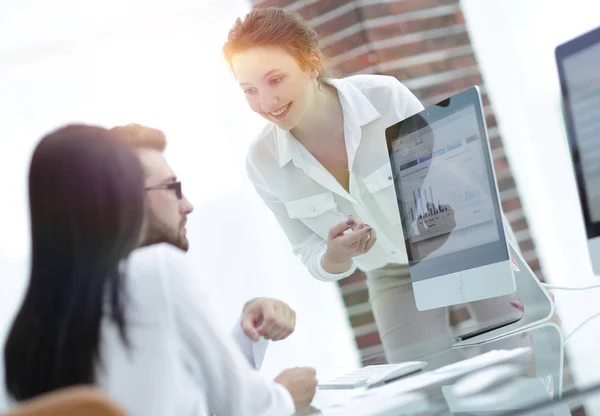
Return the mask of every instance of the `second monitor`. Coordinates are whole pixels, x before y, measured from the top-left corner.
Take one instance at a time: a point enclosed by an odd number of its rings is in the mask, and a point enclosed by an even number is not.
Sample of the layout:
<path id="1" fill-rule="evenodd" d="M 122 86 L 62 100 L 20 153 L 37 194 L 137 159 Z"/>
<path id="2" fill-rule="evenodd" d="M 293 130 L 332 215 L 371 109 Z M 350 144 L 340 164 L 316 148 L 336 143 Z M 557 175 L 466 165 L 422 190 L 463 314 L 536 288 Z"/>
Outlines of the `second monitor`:
<path id="1" fill-rule="evenodd" d="M 562 96 L 565 122 L 585 226 L 590 257 L 594 273 L 600 276 L 600 70 L 600 27 L 560 45 L 555 49 Z"/>

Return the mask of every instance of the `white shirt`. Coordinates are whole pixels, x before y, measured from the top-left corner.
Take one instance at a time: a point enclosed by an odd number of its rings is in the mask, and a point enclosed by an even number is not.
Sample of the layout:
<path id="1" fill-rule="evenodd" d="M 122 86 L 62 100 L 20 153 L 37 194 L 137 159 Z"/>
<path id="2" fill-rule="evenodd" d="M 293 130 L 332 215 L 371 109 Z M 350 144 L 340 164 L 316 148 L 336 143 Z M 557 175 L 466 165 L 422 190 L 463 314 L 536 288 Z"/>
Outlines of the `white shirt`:
<path id="1" fill-rule="evenodd" d="M 389 263 L 404 264 L 408 262 L 396 199 L 385 134 L 386 128 L 422 110 L 423 106 L 413 94 L 394 77 L 378 75 L 358 75 L 340 79 L 330 79 L 326 81 L 337 89 L 343 111 L 345 140 L 350 175 L 349 192 L 345 190 L 329 172 L 290 133 L 271 124 L 262 131 L 250 149 L 247 159 L 247 169 L 249 177 L 262 199 L 272 211 L 291 243 L 295 254 L 299 256 L 315 278 L 327 281 L 340 279 L 353 273 L 357 266 L 366 271 L 377 269 Z M 353 265 L 348 271 L 338 274 L 327 273 L 321 266 L 321 258 L 325 251 L 328 231 L 333 225 L 346 220 L 348 215 L 355 215 L 374 228 L 377 233 L 377 241 L 369 252 L 353 258 Z"/>
<path id="2" fill-rule="evenodd" d="M 229 335 L 218 327 L 214 319 L 215 313 L 208 308 L 207 301 L 199 289 L 200 283 L 187 269 L 184 253 L 166 243 L 137 250 L 130 257 L 127 274 L 129 300 L 126 317 L 131 350 L 126 349 L 121 342 L 116 325 L 108 319 L 103 320 L 100 348 L 102 363 L 97 370 L 97 383 L 132 416 L 203 415 L 214 413 L 220 415 L 291 415 L 296 410 L 291 396 L 285 388 L 252 369 Z"/>

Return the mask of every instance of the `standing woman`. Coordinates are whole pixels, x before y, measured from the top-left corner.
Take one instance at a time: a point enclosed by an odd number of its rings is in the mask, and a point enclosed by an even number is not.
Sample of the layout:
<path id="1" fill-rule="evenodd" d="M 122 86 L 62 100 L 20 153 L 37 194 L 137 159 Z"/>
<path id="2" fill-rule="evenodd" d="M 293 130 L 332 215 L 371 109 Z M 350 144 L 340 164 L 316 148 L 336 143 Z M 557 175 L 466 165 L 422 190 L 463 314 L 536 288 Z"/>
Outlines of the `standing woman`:
<path id="1" fill-rule="evenodd" d="M 335 281 L 351 275 L 358 267 L 366 273 L 370 300 L 387 360 L 393 362 L 410 360 L 447 348 L 452 340 L 446 307 L 419 313 L 416 307 L 409 275 L 408 262 L 395 194 L 384 129 L 424 109 L 417 98 L 394 77 L 379 75 L 357 75 L 339 79 L 331 78 L 324 67 L 317 34 L 298 16 L 278 8 L 254 9 L 244 18 L 236 21 L 223 48 L 224 56 L 244 93 L 251 109 L 269 122 L 253 143 L 247 157 L 248 175 L 258 193 L 273 213 L 292 245 L 294 253 L 299 256 L 314 277 L 323 281 Z M 486 302 L 484 307 L 472 307 L 471 312 L 476 320 L 485 321 L 511 310 L 507 300 Z"/>

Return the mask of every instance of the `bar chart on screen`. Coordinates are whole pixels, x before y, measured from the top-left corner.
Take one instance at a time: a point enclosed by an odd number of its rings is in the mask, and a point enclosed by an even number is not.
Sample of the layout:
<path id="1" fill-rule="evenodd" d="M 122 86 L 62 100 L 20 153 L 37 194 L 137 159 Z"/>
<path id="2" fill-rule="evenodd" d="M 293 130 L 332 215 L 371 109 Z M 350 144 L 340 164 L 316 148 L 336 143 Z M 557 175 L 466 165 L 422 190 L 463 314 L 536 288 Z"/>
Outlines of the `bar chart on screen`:
<path id="1" fill-rule="evenodd" d="M 461 179 L 474 177 L 467 169 L 460 171 L 453 169 L 448 164 L 434 164 L 429 169 L 428 175 L 421 177 L 418 172 L 403 176 L 403 197 L 404 211 L 407 215 L 409 222 L 416 225 L 414 229 L 418 235 L 414 236 L 417 241 L 452 231 L 457 231 L 491 221 L 493 217 L 493 211 L 489 197 L 475 181 Z"/>
<path id="2" fill-rule="evenodd" d="M 494 241 L 497 237 L 493 206 L 483 170 L 483 153 L 477 135 L 469 134 L 459 139 L 438 140 L 436 143 L 423 141 L 421 146 L 415 146 L 411 153 L 404 155 L 400 169 L 400 176 L 403 214 L 409 230 L 411 242 L 418 249 L 429 252 L 431 256 L 441 255 L 471 245 L 476 240 L 478 244 Z"/>

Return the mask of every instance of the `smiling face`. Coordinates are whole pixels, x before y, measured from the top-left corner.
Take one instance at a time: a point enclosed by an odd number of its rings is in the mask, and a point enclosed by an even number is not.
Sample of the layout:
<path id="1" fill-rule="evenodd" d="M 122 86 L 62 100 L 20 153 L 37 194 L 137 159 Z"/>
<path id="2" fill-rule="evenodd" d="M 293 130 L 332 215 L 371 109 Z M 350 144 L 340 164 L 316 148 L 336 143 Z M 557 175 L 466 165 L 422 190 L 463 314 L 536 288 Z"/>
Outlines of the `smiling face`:
<path id="1" fill-rule="evenodd" d="M 237 53 L 232 57 L 232 68 L 252 110 L 284 130 L 290 130 L 298 125 L 309 111 L 314 100 L 315 93 L 318 87 L 318 71 L 307 66 L 303 68 L 294 57 L 283 49 L 274 47 L 253 47 Z"/>

